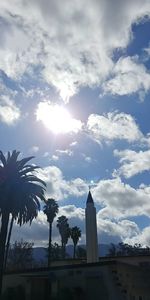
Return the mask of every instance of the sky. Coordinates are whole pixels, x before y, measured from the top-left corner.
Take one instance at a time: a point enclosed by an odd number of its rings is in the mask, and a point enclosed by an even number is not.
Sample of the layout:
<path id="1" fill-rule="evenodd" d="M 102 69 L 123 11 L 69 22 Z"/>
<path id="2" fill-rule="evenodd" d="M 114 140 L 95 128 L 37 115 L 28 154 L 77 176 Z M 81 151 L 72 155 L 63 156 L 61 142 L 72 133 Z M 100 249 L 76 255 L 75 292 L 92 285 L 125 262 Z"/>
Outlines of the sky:
<path id="1" fill-rule="evenodd" d="M 98 243 L 117 243 L 121 241 L 130 244 L 140 243 L 144 246 L 150 246 L 150 116 L 150 0 L 79 0 L 72 1 L 66 0 L 0 0 L 0 121 L 1 150 L 6 153 L 15 149 L 20 151 L 20 157 L 35 155 L 33 162 L 42 168 L 38 171 L 38 176 L 46 181 L 47 185 L 46 196 L 56 199 L 60 207 L 58 216 L 64 215 L 68 218 L 70 226 L 79 226 L 82 231 L 81 244 L 85 243 L 85 208 L 88 191 L 90 186 L 97 212 Z M 13 240 L 23 239 L 34 242 L 38 246 L 47 245 L 48 237 L 48 226 L 45 215 L 41 211 L 31 227 L 27 225 L 21 227 L 14 225 Z M 53 241 L 60 243 L 60 239 L 55 220 L 53 228 Z"/>

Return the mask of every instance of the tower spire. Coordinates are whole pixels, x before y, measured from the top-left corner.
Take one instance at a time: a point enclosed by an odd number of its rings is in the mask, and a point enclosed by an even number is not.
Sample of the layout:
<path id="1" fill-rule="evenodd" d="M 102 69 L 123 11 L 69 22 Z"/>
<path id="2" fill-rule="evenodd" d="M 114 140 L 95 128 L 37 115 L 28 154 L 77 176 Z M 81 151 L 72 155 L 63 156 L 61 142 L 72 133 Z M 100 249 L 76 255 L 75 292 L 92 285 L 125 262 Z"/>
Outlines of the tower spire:
<path id="1" fill-rule="evenodd" d="M 87 203 L 94 203 L 93 198 L 89 187 L 89 191 L 87 199 Z"/>

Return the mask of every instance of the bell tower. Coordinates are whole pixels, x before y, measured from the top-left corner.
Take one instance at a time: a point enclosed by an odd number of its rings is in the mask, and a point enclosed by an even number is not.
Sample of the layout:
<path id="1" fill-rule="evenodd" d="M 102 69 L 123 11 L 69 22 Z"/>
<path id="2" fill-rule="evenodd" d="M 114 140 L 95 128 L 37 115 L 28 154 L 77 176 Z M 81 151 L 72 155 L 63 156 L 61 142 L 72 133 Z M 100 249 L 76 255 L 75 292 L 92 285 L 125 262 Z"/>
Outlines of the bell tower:
<path id="1" fill-rule="evenodd" d="M 86 228 L 86 241 L 87 259 L 87 263 L 99 262 L 98 255 L 98 246 L 97 231 L 96 212 L 96 208 L 95 208 L 93 199 L 90 191 L 89 191 L 87 199 L 85 212 Z"/>

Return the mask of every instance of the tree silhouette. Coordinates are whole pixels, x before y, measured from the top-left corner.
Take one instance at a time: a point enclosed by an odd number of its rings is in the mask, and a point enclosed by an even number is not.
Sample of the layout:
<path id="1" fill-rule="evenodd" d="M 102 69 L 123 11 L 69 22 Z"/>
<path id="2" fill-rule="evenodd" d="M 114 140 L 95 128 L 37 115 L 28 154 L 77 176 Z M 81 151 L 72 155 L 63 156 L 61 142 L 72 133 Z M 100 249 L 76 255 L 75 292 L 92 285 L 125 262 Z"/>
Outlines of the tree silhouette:
<path id="1" fill-rule="evenodd" d="M 50 265 L 51 257 L 52 241 L 52 224 L 58 212 L 59 208 L 57 202 L 53 199 L 49 199 L 46 201 L 46 205 L 44 207 L 43 211 L 46 215 L 47 217 L 47 221 L 49 224 L 49 238 L 48 255 L 48 268 Z"/>
<path id="2" fill-rule="evenodd" d="M 76 250 L 76 257 L 81 259 L 85 259 L 86 257 L 86 249 L 82 248 L 84 247 L 78 246 Z"/>
<path id="3" fill-rule="evenodd" d="M 33 165 L 27 164 L 33 157 L 29 157 L 18 160 L 18 157 L 20 153 L 15 150 L 10 153 L 9 151 L 6 158 L 0 150 L 0 159 L 1 163 L 0 168 L 0 215 L 1 219 L 0 238 L 0 294 L 1 296 L 4 263 L 5 249 L 6 241 L 8 230 L 10 215 L 17 221 L 20 226 L 26 222 L 31 222 L 37 215 L 40 208 L 40 204 L 39 200 L 45 200 L 44 193 L 44 187 L 46 184 L 33 173 L 38 167 Z"/>
<path id="4" fill-rule="evenodd" d="M 61 238 L 62 255 L 62 258 L 65 258 L 66 254 L 66 245 L 70 236 L 70 230 L 68 222 L 68 219 L 64 216 L 60 216 L 57 221 L 57 227 L 59 231 Z"/>
<path id="5" fill-rule="evenodd" d="M 150 248 L 148 247 L 142 247 L 142 245 L 140 244 L 136 244 L 133 246 L 126 243 L 124 243 L 120 242 L 120 243 L 116 245 L 112 243 L 109 249 L 108 256 L 132 256 L 145 255 L 149 255 L 150 253 Z"/>
<path id="6" fill-rule="evenodd" d="M 79 227 L 76 226 L 70 229 L 70 236 L 73 242 L 74 246 L 73 258 L 75 259 L 76 253 L 76 247 L 78 243 L 79 239 L 81 236 L 81 231 Z"/>
<path id="7" fill-rule="evenodd" d="M 9 270 L 22 270 L 31 267 L 33 263 L 33 245 L 35 244 L 25 241 L 23 241 L 22 239 L 19 241 L 15 241 L 15 243 L 11 245 L 10 246 L 8 258 L 8 266 L 7 266 Z"/>

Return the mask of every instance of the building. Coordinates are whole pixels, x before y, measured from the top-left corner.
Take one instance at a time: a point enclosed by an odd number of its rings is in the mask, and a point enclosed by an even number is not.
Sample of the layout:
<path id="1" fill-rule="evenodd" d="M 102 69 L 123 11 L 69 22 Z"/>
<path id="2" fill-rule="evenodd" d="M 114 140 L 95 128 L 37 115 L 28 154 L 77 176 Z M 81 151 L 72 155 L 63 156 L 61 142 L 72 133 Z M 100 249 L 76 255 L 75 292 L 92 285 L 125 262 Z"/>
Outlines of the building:
<path id="1" fill-rule="evenodd" d="M 14 291 L 15 298 L 4 298 L 7 299 L 17 299 L 17 289 L 19 294 L 22 286 L 22 300 L 30 300 L 35 299 L 39 300 L 58 299 L 60 300 L 64 299 L 75 300 L 77 299 L 96 300 L 100 299 L 105 300 L 150 300 L 150 256 L 138 256 L 136 257 L 126 257 L 106 258 L 100 259 L 100 261 L 96 263 L 87 263 L 81 262 L 56 266 L 53 265 L 50 269 L 45 268 L 41 269 L 37 269 L 19 272 L 13 272 L 5 275 L 3 288 L 6 294 L 10 291 L 10 292 Z"/>
<path id="2" fill-rule="evenodd" d="M 95 300 L 150 300 L 150 255 L 145 255 L 117 257 L 104 257 L 98 259 L 97 240 L 96 211 L 91 193 L 89 190 L 86 207 L 86 224 L 87 246 L 87 262 L 82 260 L 69 260 L 53 262 L 52 263 L 50 268 L 45 268 L 26 270 L 18 272 L 12 272 L 5 274 L 3 285 L 4 299 L 39 300 L 46 300 L 50 299 L 61 300 L 74 300 L 78 299 Z"/>

